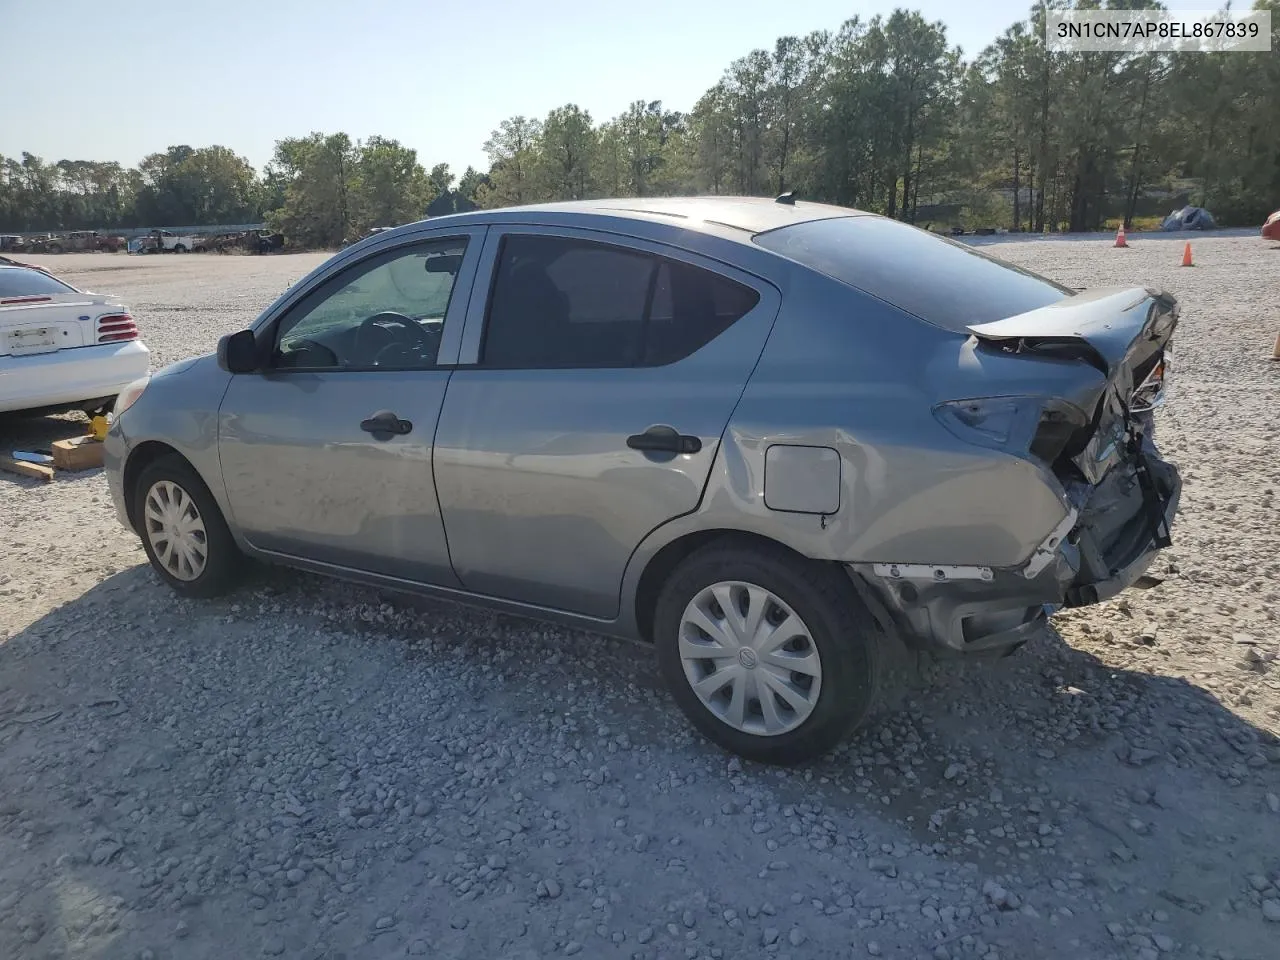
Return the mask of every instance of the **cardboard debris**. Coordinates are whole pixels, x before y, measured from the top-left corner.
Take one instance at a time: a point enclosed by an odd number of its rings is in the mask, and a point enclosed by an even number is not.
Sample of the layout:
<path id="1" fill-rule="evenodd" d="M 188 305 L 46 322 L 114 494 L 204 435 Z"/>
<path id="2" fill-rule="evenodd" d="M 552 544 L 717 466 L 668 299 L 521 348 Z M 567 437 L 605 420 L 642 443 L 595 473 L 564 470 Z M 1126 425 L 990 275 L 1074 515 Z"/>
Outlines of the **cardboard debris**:
<path id="1" fill-rule="evenodd" d="M 103 443 L 92 436 L 87 436 L 69 439 L 57 440 L 52 445 L 53 461 L 55 468 L 71 471 L 87 470 L 103 466 Z"/>
<path id="2" fill-rule="evenodd" d="M 0 470 L 15 475 L 49 482 L 54 479 L 55 470 L 81 471 L 102 467 L 104 463 L 104 444 L 94 436 L 90 435 L 53 441 L 50 451 L 38 450 L 12 450 L 8 455 L 0 454 Z"/>

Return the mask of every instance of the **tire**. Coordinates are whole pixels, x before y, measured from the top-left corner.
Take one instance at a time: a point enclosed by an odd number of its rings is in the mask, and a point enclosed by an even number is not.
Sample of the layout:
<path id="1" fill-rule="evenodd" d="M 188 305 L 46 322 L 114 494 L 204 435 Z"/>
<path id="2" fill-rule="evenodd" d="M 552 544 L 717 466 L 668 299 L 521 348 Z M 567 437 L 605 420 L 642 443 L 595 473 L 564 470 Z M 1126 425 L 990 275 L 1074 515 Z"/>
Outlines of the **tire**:
<path id="1" fill-rule="evenodd" d="M 178 594 L 192 598 L 211 598 L 225 594 L 238 583 L 244 560 L 230 533 L 219 507 L 203 481 L 185 461 L 174 455 L 158 458 L 142 470 L 133 492 L 135 524 L 148 558 L 158 575 Z M 187 542 L 203 543 L 205 554 L 203 567 L 199 568 L 178 553 L 158 554 L 151 530 L 159 527 L 148 514 L 148 499 L 155 491 L 157 507 L 173 503 L 175 510 L 183 505 L 182 498 L 174 495 L 174 489 L 185 495 L 196 511 L 195 518 L 204 536 L 192 527 L 190 510 L 179 511 L 189 526 Z M 163 543 L 163 538 L 157 536 L 155 541 Z"/>
<path id="2" fill-rule="evenodd" d="M 678 705 L 701 733 L 726 750 L 751 761 L 791 766 L 820 757 L 838 745 L 865 717 L 875 701 L 880 669 L 879 633 L 871 615 L 839 569 L 799 558 L 782 548 L 729 539 L 704 547 L 680 562 L 660 591 L 654 622 L 654 636 L 660 670 Z M 764 620 L 776 627 L 788 612 L 798 619 L 805 638 L 792 640 L 770 653 L 768 641 L 760 641 L 761 652 L 725 656 L 725 650 L 735 649 L 727 642 L 713 659 L 682 658 L 682 631 L 704 643 L 712 634 L 684 627 L 686 611 L 698 599 L 702 609 L 723 614 L 714 623 L 722 627 L 729 622 L 718 602 L 705 603 L 714 585 L 729 602 L 750 611 L 751 588 L 769 595 Z M 694 680 L 720 676 L 726 670 L 743 679 L 719 688 L 714 709 L 694 688 Z M 733 724 L 734 687 L 744 685 L 742 723 Z M 777 685 L 780 677 L 793 701 L 798 696 L 803 708 L 788 707 Z M 774 699 L 770 718 L 763 698 L 750 699 L 752 686 Z M 808 671 L 777 670 L 778 660 L 788 658 Z M 817 659 L 818 677 L 812 675 L 814 655 Z"/>
<path id="3" fill-rule="evenodd" d="M 185 245 L 178 244 L 173 247 L 173 252 L 179 254 L 185 253 L 186 249 Z"/>

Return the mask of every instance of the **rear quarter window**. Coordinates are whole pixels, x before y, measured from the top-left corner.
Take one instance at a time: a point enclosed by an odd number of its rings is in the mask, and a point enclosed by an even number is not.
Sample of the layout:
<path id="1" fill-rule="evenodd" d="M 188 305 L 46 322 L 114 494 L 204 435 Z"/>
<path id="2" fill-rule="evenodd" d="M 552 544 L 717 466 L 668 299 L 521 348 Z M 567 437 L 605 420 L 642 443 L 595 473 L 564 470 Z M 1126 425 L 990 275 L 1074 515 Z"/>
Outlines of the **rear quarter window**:
<path id="1" fill-rule="evenodd" d="M 758 234 L 753 239 L 760 246 L 871 295 L 932 324 L 956 332 L 965 332 L 968 326 L 1002 319 L 1054 303 L 1071 294 L 1070 290 L 1043 277 L 993 258 L 971 247 L 888 218 L 864 215 L 807 222 Z"/>

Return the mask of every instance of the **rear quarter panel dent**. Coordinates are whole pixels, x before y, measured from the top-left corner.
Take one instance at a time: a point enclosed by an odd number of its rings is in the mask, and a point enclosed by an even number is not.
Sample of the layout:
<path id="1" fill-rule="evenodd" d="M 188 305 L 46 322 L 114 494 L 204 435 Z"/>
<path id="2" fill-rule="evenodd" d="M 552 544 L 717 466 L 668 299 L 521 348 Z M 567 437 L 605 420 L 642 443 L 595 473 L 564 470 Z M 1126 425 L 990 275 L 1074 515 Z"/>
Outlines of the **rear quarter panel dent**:
<path id="1" fill-rule="evenodd" d="M 1010 567 L 1023 562 L 1067 511 L 1056 494 L 1032 463 L 1004 455 L 948 449 L 942 439 L 937 446 L 908 446 L 876 429 L 858 433 L 836 426 L 820 426 L 803 433 L 781 430 L 771 435 L 771 420 L 786 409 L 775 402 L 759 406 L 744 398 L 721 448 L 721 468 L 713 470 L 701 514 L 704 526 L 742 527 L 775 539 L 811 558 L 851 562 L 896 562 Z M 763 498 L 765 450 L 781 436 L 786 442 L 833 447 L 842 456 L 840 510 L 825 517 L 798 515 L 770 510 Z"/>
<path id="2" fill-rule="evenodd" d="M 965 336 L 943 331 L 833 281 L 818 277 L 816 282 L 793 285 L 764 352 L 729 425 L 696 520 L 679 527 L 740 529 L 765 535 L 811 558 L 847 562 L 893 562 L 1011 567 L 1020 565 L 1068 511 L 1060 488 L 1042 468 L 1026 460 L 963 443 L 943 428 L 931 414 L 939 396 L 981 395 L 983 388 L 1003 393 L 1010 383 L 1028 387 L 1047 372 L 1055 395 L 1086 396 L 1098 388 L 1096 375 L 1083 365 L 1054 365 L 1051 370 L 1022 358 L 985 358 L 977 364 Z M 840 510 L 825 517 L 770 511 L 763 499 L 765 450 L 773 442 L 833 447 L 842 459 Z M 687 531 L 661 528 L 653 552 Z"/>

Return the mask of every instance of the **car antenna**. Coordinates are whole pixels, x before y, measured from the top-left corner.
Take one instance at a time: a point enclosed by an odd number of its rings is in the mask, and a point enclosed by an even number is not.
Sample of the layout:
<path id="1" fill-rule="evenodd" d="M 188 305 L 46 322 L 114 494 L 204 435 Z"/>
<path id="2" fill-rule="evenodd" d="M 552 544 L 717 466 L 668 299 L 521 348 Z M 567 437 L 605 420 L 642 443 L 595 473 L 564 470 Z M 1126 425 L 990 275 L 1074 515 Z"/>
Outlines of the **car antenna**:
<path id="1" fill-rule="evenodd" d="M 796 201 L 795 190 L 790 190 L 776 197 L 775 202 L 781 204 L 794 206 Z"/>

